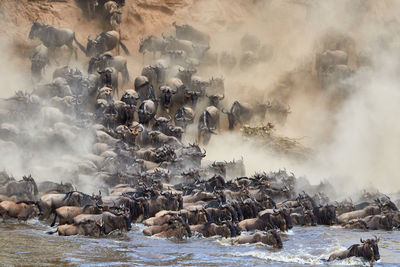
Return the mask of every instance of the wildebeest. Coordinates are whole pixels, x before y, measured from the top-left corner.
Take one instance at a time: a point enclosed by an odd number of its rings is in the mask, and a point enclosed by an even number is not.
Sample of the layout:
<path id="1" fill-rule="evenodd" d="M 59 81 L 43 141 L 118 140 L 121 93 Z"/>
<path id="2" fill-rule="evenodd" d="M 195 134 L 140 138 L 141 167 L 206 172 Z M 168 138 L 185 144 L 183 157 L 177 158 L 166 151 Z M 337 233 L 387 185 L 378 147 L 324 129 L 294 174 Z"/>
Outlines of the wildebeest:
<path id="1" fill-rule="evenodd" d="M 114 31 L 102 32 L 94 38 L 96 39 L 91 40 L 89 36 L 88 39 L 86 50 L 84 47 L 81 48 L 83 52 L 85 52 L 87 56 L 92 57 L 98 56 L 115 48 L 120 44 L 122 48 L 127 55 L 130 55 L 129 51 L 125 45 L 124 45 L 120 39 L 120 37 L 119 33 L 113 30 Z"/>
<path id="2" fill-rule="evenodd" d="M 381 211 L 381 209 L 377 206 L 366 206 L 364 209 L 352 211 L 350 212 L 344 213 L 337 217 L 339 223 L 345 223 L 353 219 L 357 219 L 366 217 L 366 216 L 379 214 Z"/>
<path id="3" fill-rule="evenodd" d="M 198 125 L 198 142 L 202 140 L 205 145 L 210 141 L 211 135 L 212 134 L 216 134 L 215 130 L 220 128 L 219 127 L 220 120 L 219 113 L 219 109 L 213 106 L 208 106 L 201 114 L 199 118 Z"/>
<path id="4" fill-rule="evenodd" d="M 157 88 L 164 83 L 164 82 L 166 75 L 166 69 L 167 69 L 163 64 L 159 63 L 156 64 L 144 66 L 141 73 L 142 76 L 146 76 L 153 88 Z"/>
<path id="5" fill-rule="evenodd" d="M 156 113 L 156 108 L 157 108 L 155 104 L 152 100 L 144 100 L 141 105 L 140 105 L 138 110 L 139 122 L 140 124 L 147 125 L 154 117 Z"/>
<path id="6" fill-rule="evenodd" d="M 29 35 L 29 39 L 38 38 L 42 41 L 43 45 L 50 49 L 50 50 L 54 50 L 55 48 L 60 47 L 66 45 L 70 50 L 70 58 L 73 52 L 75 52 L 75 56 L 77 59 L 77 55 L 76 48 L 72 45 L 74 40 L 83 52 L 85 49 L 77 40 L 73 31 L 68 29 L 60 28 L 55 27 L 50 25 L 42 24 L 36 21 L 32 25 Z"/>
<path id="7" fill-rule="evenodd" d="M 316 207 L 313 209 L 313 213 L 314 215 L 317 219 L 317 223 L 319 224 L 328 225 L 334 225 L 332 224 L 336 223 L 336 207 L 332 205 L 327 205 L 320 207 Z"/>
<path id="8" fill-rule="evenodd" d="M 1 187 L 0 188 L 0 194 L 6 195 L 10 197 L 15 196 L 18 198 L 16 199 L 33 201 L 37 200 L 35 199 L 38 194 L 38 188 L 35 181 L 34 180 L 30 174 L 27 178 L 27 176 L 23 176 L 23 179 L 19 181 L 12 181 L 8 182 L 5 186 Z"/>
<path id="9" fill-rule="evenodd" d="M 155 101 L 156 99 L 155 93 L 153 87 L 149 81 L 148 77 L 142 75 L 137 77 L 136 76 L 134 83 L 135 91 L 138 93 L 140 102 L 141 101 L 150 100 Z"/>
<path id="10" fill-rule="evenodd" d="M 107 19 L 109 24 L 113 30 L 117 30 L 118 29 L 120 24 L 121 24 L 121 19 L 122 13 L 120 9 L 118 4 L 114 1 L 106 1 L 108 2 L 104 3 L 104 7 L 106 14 Z"/>
<path id="11" fill-rule="evenodd" d="M 57 208 L 54 212 L 54 219 L 51 225 L 52 228 L 55 224 L 58 217 L 59 220 L 59 225 L 68 224 L 72 224 L 73 222 L 73 218 L 81 214 L 98 214 L 102 213 L 102 209 L 97 206 L 91 205 L 87 205 L 83 207 L 69 206 L 64 206 Z"/>
<path id="12" fill-rule="evenodd" d="M 371 230 L 382 230 L 391 231 L 393 228 L 393 216 L 390 212 L 384 215 L 371 215 L 364 218 L 361 220 L 366 224 L 368 229 Z"/>
<path id="13" fill-rule="evenodd" d="M 145 39 L 141 38 L 140 39 L 139 49 L 139 53 L 143 53 L 144 56 L 145 51 L 148 51 L 153 53 L 153 58 L 155 58 L 156 53 L 159 52 L 162 54 L 164 54 L 166 50 L 167 42 L 162 38 L 151 35 Z"/>
<path id="14" fill-rule="evenodd" d="M 238 123 L 242 125 L 250 121 L 253 117 L 253 116 L 258 115 L 262 118 L 264 118 L 268 105 L 259 105 L 256 107 L 248 103 L 240 103 L 236 100 L 232 105 L 231 109 L 228 111 L 222 108 L 222 112 L 228 116 L 229 128 L 231 130 L 233 130 L 236 124 Z"/>
<path id="15" fill-rule="evenodd" d="M 108 234 L 115 230 L 119 230 L 123 232 L 128 232 L 131 228 L 131 223 L 130 218 L 128 214 L 124 213 L 120 215 L 116 215 L 110 212 L 105 211 L 101 214 L 81 214 L 73 218 L 74 224 L 77 225 L 84 223 L 91 222 L 96 222 L 98 223 L 103 222 L 104 234 Z"/>
<path id="16" fill-rule="evenodd" d="M 183 128 L 184 129 L 186 129 L 187 125 L 193 123 L 195 115 L 194 116 L 194 112 L 192 108 L 183 106 L 178 109 L 174 117 L 174 119 L 175 125 L 176 125 Z"/>
<path id="17" fill-rule="evenodd" d="M 39 192 L 46 194 L 51 193 L 66 193 L 71 191 L 75 191 L 76 189 L 74 185 L 68 182 L 66 183 L 57 183 L 49 181 L 44 181 L 46 182 L 39 183 L 38 190 L 39 188 Z"/>
<path id="18" fill-rule="evenodd" d="M 192 42 L 187 40 L 181 40 L 172 36 L 168 36 L 168 37 L 163 35 L 164 40 L 167 41 L 166 50 L 167 51 L 178 51 L 180 50 L 185 52 L 188 57 L 190 57 L 194 56 L 194 47 Z"/>
<path id="19" fill-rule="evenodd" d="M 165 144 L 169 145 L 176 148 L 182 146 L 182 144 L 176 137 L 172 136 L 168 136 L 158 131 L 150 131 L 148 134 L 153 145 L 157 147 L 161 146 Z"/>
<path id="20" fill-rule="evenodd" d="M 204 224 L 196 225 L 191 225 L 189 229 L 193 232 L 194 231 L 202 234 L 204 237 L 219 236 L 227 238 L 236 236 L 236 232 L 232 225 L 232 223 L 227 221 L 222 224 L 218 225 L 217 224 L 208 222 Z"/>
<path id="21" fill-rule="evenodd" d="M 207 46 L 210 42 L 210 36 L 207 34 L 200 31 L 189 25 L 185 24 L 181 26 L 177 25 L 175 21 L 171 24 L 175 27 L 176 31 L 176 37 L 183 40 L 189 40 L 198 43 L 207 44 Z"/>
<path id="22" fill-rule="evenodd" d="M 51 232 L 51 231 L 46 233 L 49 234 L 53 234 L 57 232 L 61 236 L 81 235 L 98 237 L 104 232 L 103 229 L 103 222 L 99 222 L 89 221 L 89 222 L 77 224 L 66 224 L 58 226 L 56 231 Z"/>
<path id="23" fill-rule="evenodd" d="M 209 98 L 209 104 L 210 106 L 214 106 L 218 108 L 219 108 L 219 102 L 224 99 L 224 95 L 222 94 L 223 95 L 218 94 L 214 94 L 212 95 L 207 95 L 205 96 Z"/>
<path id="24" fill-rule="evenodd" d="M 163 110 L 165 110 L 166 113 L 170 113 L 170 108 L 172 103 L 172 99 L 173 97 L 177 92 L 177 90 L 172 88 L 168 86 L 161 86 L 159 89 L 161 93 L 160 99 L 160 103 Z"/>
<path id="25" fill-rule="evenodd" d="M 0 203 L 0 216 L 2 216 L 3 220 L 8 217 L 14 218 L 25 221 L 36 216 L 38 216 L 42 213 L 41 207 L 38 202 L 28 201 L 21 201 L 17 202 L 11 201 L 3 201 L 1 202 Z"/>
<path id="26" fill-rule="evenodd" d="M 44 75 L 44 70 L 46 65 L 50 64 L 48 50 L 48 48 L 42 44 L 36 47 L 33 54 L 30 56 L 31 64 L 31 72 L 32 78 L 35 82 L 39 82 L 42 78 L 43 73 Z"/>
<path id="27" fill-rule="evenodd" d="M 275 248 L 282 248 L 283 246 L 282 241 L 277 231 L 273 230 L 272 230 L 265 233 L 259 232 L 257 232 L 253 234 L 245 236 L 240 236 L 235 238 L 232 242 L 234 244 L 256 243 L 260 242 L 274 247 Z"/>
<path id="28" fill-rule="evenodd" d="M 112 56 L 112 55 L 108 53 L 103 53 L 105 54 L 102 54 L 97 57 L 92 57 L 89 62 L 88 72 L 89 74 L 94 72 L 94 70 L 100 69 L 104 69 L 108 67 L 113 67 L 117 71 L 122 74 L 122 86 L 128 82 L 130 81 L 129 73 L 127 67 L 127 59 L 121 56 Z"/>
<path id="29" fill-rule="evenodd" d="M 115 68 L 111 67 L 107 67 L 104 69 L 97 69 L 97 73 L 99 74 L 97 85 L 98 88 L 108 87 L 112 89 L 113 96 L 116 92 L 118 98 L 118 73 Z"/>
<path id="30" fill-rule="evenodd" d="M 328 261 L 339 260 L 340 260 L 351 257 L 359 257 L 363 259 L 372 263 L 380 259 L 379 249 L 378 246 L 379 238 L 375 237 L 375 239 L 370 239 L 364 240 L 360 239 L 361 244 L 356 244 L 351 246 L 347 249 L 344 251 L 338 252 L 331 254 L 328 260 Z"/>
<path id="31" fill-rule="evenodd" d="M 97 204 L 101 204 L 101 196 L 90 196 L 81 192 L 76 191 L 72 191 L 65 194 L 46 194 L 41 197 L 39 203 L 43 210 L 43 218 L 48 218 L 53 211 L 58 208 L 64 206 L 83 206 L 92 204 L 93 205 Z"/>

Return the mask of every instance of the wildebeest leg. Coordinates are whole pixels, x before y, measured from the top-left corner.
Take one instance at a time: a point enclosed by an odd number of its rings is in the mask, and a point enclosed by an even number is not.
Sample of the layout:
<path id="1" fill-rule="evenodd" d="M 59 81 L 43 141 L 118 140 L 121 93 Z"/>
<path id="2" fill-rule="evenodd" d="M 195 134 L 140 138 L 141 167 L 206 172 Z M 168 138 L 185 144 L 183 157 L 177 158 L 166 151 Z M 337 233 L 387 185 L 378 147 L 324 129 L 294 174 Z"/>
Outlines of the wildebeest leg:
<path id="1" fill-rule="evenodd" d="M 73 53 L 75 53 L 75 57 L 76 61 L 78 59 L 77 54 L 76 48 L 73 46 L 72 41 L 71 39 L 71 43 L 67 44 L 68 48 L 70 49 L 70 53 L 68 57 L 68 64 L 70 61 Z"/>
<path id="2" fill-rule="evenodd" d="M 57 212 L 54 212 L 54 216 L 55 214 L 53 222 L 51 223 L 51 227 L 53 227 L 55 225 L 57 217 Z"/>
<path id="3" fill-rule="evenodd" d="M 58 66 L 60 65 L 58 59 L 57 61 L 56 48 L 54 47 L 49 47 L 49 55 L 50 59 L 52 57 L 57 67 Z"/>

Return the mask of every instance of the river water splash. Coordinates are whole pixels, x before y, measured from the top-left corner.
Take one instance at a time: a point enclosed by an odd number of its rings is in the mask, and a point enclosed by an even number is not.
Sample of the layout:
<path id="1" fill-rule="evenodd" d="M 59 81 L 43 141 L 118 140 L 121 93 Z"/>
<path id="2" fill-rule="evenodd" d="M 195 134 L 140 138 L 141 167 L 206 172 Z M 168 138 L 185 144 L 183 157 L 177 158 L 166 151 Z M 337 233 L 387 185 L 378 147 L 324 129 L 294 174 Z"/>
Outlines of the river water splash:
<path id="1" fill-rule="evenodd" d="M 369 238 L 376 234 L 381 240 L 379 244 L 381 259 L 373 266 L 400 266 L 400 232 L 373 231 L 367 232 L 341 229 L 334 227 L 319 226 L 315 227 L 295 227 L 286 234 L 282 234 L 284 249 L 278 250 L 261 244 L 241 245 L 231 246 L 231 239 L 219 238 L 204 238 L 196 236 L 188 240 L 178 241 L 143 236 L 142 231 L 145 227 L 141 224 L 135 224 L 129 233 L 114 233 L 107 237 L 97 238 L 78 236 L 66 237 L 46 234 L 51 228 L 36 220 L 32 220 L 25 223 L 19 223 L 12 221 L 0 224 L 0 259 L 1 265 L 12 266 L 36 266 L 62 265 L 97 266 L 208 266 L 305 266 L 313 265 L 320 266 L 370 266 L 355 258 L 329 263 L 325 261 L 332 252 L 346 248 L 353 244 L 359 243 L 360 237 Z"/>

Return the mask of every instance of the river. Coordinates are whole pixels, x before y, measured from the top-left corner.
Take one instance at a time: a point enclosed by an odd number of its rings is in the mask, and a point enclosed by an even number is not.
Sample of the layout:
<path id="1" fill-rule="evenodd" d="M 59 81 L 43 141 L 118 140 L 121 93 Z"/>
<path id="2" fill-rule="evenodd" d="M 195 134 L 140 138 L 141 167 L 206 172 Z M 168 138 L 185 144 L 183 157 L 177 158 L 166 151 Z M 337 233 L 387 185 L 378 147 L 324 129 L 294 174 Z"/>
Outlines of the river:
<path id="1" fill-rule="evenodd" d="M 141 224 L 135 224 L 130 232 L 122 234 L 116 233 L 108 237 L 98 238 L 79 236 L 66 237 L 46 234 L 51 228 L 36 220 L 31 220 L 25 223 L 20 223 L 11 220 L 4 223 L 0 221 L 0 259 L 1 265 L 10 266 L 38 266 L 61 265 L 84 266 L 216 266 L 291 266 L 328 265 L 325 261 L 333 251 L 346 248 L 353 244 L 359 243 L 360 237 L 367 238 L 377 235 L 381 240 L 379 244 L 381 259 L 373 266 L 400 266 L 400 232 L 372 231 L 368 232 L 342 229 L 322 226 L 312 227 L 295 227 L 286 234 L 282 234 L 283 250 L 278 250 L 261 244 L 239 245 L 231 246 L 231 239 L 193 237 L 189 240 L 179 241 L 168 240 L 143 236 L 142 231 L 145 227 Z M 358 259 L 353 258 L 328 264 L 330 266 L 369 266 Z"/>

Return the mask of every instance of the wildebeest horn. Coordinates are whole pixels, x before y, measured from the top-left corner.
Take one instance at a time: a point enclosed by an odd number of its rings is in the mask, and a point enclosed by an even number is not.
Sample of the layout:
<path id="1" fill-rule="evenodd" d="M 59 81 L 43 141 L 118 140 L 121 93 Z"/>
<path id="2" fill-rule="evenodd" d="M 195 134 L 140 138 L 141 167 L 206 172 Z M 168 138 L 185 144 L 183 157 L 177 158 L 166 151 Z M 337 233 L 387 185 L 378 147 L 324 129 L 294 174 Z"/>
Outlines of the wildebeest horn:
<path id="1" fill-rule="evenodd" d="M 221 112 L 225 114 L 229 114 L 229 112 L 224 109 L 226 108 L 222 108 L 221 111 Z"/>
<path id="2" fill-rule="evenodd" d="M 360 240 L 361 241 L 359 242 L 364 243 L 364 239 L 363 241 L 361 237 Z"/>
<path id="3" fill-rule="evenodd" d="M 172 119 L 170 115 L 168 114 L 169 119 L 168 120 L 168 121 L 172 121 L 170 120 Z"/>

